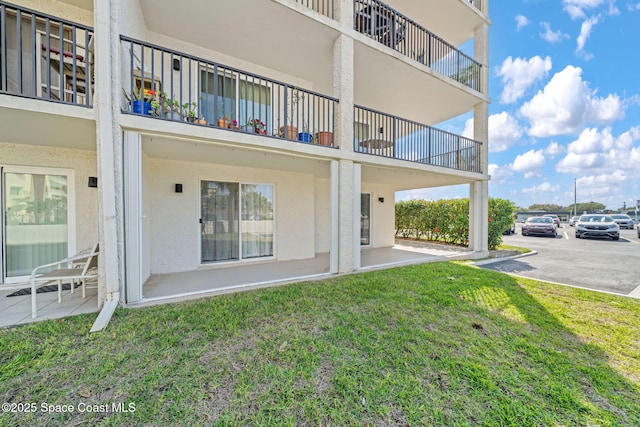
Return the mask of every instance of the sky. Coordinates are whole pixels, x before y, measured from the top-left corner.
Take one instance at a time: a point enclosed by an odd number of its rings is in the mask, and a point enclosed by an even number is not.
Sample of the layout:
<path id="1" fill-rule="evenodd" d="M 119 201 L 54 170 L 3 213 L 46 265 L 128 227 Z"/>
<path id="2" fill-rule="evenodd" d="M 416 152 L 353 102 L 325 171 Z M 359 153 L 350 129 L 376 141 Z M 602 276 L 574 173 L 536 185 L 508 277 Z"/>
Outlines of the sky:
<path id="1" fill-rule="evenodd" d="M 610 209 L 632 208 L 640 198 L 640 0 L 490 0 L 490 35 L 489 94 L 491 101 L 489 108 L 489 196 L 511 200 L 519 207 L 526 208 L 533 204 L 550 203 L 565 206 L 573 204 L 575 186 L 577 202 L 600 202 Z M 399 192 L 395 200 L 422 199 L 431 200 L 469 197 L 469 185 Z M 468 114 L 435 126 L 472 138 L 473 115 Z"/>

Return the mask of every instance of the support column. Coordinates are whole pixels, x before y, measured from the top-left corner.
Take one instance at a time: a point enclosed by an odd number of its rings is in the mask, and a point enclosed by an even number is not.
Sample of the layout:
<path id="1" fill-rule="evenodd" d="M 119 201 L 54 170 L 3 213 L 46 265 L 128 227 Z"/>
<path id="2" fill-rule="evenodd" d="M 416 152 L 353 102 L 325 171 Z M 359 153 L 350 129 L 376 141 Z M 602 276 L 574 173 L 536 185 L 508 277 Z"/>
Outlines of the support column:
<path id="1" fill-rule="evenodd" d="M 124 227 L 126 231 L 125 248 L 125 267 L 126 286 L 124 298 L 127 303 L 136 302 L 142 300 L 142 262 L 144 258 L 142 252 L 142 229 L 143 225 L 142 204 L 142 169 L 141 136 L 138 132 L 125 132 L 123 148 L 124 154 L 124 204 L 125 208 Z"/>
<path id="2" fill-rule="evenodd" d="M 354 217 L 355 213 L 354 200 L 354 165 L 352 161 L 348 160 L 339 160 L 339 227 L 338 250 L 339 255 L 338 270 L 339 273 L 348 273 L 354 270 L 355 257 L 354 250 Z"/>
<path id="3" fill-rule="evenodd" d="M 99 239 L 100 243 L 98 301 L 100 306 L 112 295 L 117 295 L 124 281 L 122 261 L 119 255 L 123 253 L 122 186 L 121 179 L 122 166 L 121 145 L 121 133 L 114 119 L 120 104 L 116 95 L 120 90 L 117 52 L 119 45 L 117 25 L 117 9 L 115 0 L 93 0 L 94 15 L 95 73 L 94 106 L 96 113 L 96 143 L 99 198 Z"/>
<path id="4" fill-rule="evenodd" d="M 330 230 L 330 273 L 335 274 L 339 272 L 339 230 L 339 182 L 340 174 L 338 161 L 334 160 L 330 164 L 330 213 L 331 217 Z"/>
<path id="5" fill-rule="evenodd" d="M 354 164 L 353 169 L 353 239 L 352 243 L 354 256 L 353 269 L 356 270 L 360 269 L 361 265 L 361 164 Z"/>
<path id="6" fill-rule="evenodd" d="M 469 249 L 480 253 L 488 252 L 488 181 L 476 181 L 470 184 L 469 207 Z"/>

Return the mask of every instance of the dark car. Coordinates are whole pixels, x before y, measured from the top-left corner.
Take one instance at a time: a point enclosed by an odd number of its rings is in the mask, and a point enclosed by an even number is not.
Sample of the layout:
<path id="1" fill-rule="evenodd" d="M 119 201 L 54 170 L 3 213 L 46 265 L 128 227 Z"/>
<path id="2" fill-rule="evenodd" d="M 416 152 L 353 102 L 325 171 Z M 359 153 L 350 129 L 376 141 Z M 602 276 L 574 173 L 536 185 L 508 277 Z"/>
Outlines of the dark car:
<path id="1" fill-rule="evenodd" d="M 523 236 L 536 235 L 544 235 L 553 237 L 557 236 L 557 227 L 552 218 L 545 216 L 543 217 L 529 217 L 526 221 L 522 226 L 522 232 L 521 230 Z"/>
<path id="2" fill-rule="evenodd" d="M 551 218 L 558 228 L 561 227 L 561 223 L 559 218 L 558 215 L 554 214 L 546 214 L 542 216 Z"/>
<path id="3" fill-rule="evenodd" d="M 612 214 L 610 215 L 619 226 L 622 230 L 622 228 L 629 229 L 633 229 L 634 227 L 634 221 L 629 215 L 621 214 Z"/>
<path id="4" fill-rule="evenodd" d="M 586 215 L 582 215 L 575 226 L 575 238 L 594 237 L 603 237 L 610 238 L 614 240 L 619 240 L 619 231 L 620 227 L 618 225 L 610 215 L 600 214 L 590 214 Z"/>

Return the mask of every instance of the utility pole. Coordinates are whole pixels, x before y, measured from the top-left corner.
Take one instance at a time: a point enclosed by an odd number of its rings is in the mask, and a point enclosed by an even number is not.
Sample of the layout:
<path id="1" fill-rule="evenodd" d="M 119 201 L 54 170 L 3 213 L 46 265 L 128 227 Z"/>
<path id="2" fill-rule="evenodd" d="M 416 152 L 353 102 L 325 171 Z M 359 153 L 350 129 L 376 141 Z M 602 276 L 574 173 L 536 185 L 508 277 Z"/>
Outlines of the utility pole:
<path id="1" fill-rule="evenodd" d="M 577 178 L 574 178 L 574 216 L 577 216 Z"/>

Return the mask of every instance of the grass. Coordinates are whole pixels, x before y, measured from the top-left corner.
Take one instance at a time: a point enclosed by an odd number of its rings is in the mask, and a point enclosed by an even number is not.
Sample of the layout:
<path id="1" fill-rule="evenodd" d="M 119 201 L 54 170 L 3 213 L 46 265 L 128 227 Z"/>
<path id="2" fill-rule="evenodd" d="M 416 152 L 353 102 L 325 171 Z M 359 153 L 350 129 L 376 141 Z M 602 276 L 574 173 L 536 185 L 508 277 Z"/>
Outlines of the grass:
<path id="1" fill-rule="evenodd" d="M 640 303 L 636 300 L 533 281 L 453 263 L 436 263 L 367 273 L 142 309 L 117 310 L 106 332 L 88 334 L 94 315 L 85 315 L 0 330 L 0 395 L 2 402 L 37 403 L 37 413 L 0 413 L 0 425 L 228 425 L 438 426 L 640 426 Z M 109 406 L 115 402 L 135 412 L 78 412 L 85 404 Z M 74 405 L 74 413 L 43 412 L 41 405 Z"/>
<path id="2" fill-rule="evenodd" d="M 504 244 L 502 244 L 498 246 L 497 250 L 520 251 L 518 252 L 524 253 L 522 254 L 531 252 L 531 249 L 510 245 Z"/>

